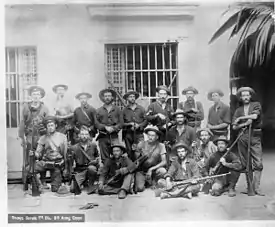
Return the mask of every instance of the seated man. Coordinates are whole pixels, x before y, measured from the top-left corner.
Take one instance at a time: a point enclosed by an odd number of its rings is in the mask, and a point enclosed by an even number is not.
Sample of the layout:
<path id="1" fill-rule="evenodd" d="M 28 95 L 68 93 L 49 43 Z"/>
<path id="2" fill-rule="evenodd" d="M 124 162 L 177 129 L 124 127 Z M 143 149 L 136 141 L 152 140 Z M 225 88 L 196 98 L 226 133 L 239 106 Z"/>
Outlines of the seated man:
<path id="1" fill-rule="evenodd" d="M 157 179 L 161 178 L 166 174 L 167 170 L 165 169 L 167 161 L 166 160 L 166 152 L 165 145 L 159 142 L 159 140 L 161 133 L 159 129 L 155 126 L 150 125 L 145 128 L 144 132 L 148 135 L 148 140 L 140 142 L 137 146 L 136 154 L 136 158 L 143 156 L 147 156 L 147 160 L 142 163 L 138 166 L 137 172 L 135 175 L 135 184 L 137 192 L 144 191 L 146 180 L 149 185 L 155 187 Z"/>
<path id="2" fill-rule="evenodd" d="M 103 167 L 100 175 L 99 182 L 98 193 L 101 195 L 118 194 L 118 199 L 124 199 L 131 190 L 131 186 L 133 181 L 133 177 L 132 173 L 136 167 L 134 163 L 126 156 L 122 154 L 126 152 L 126 148 L 120 144 L 115 144 L 111 146 L 112 153 L 110 158 L 106 160 Z M 108 184 L 104 183 L 108 182 Z"/>
<path id="3" fill-rule="evenodd" d="M 217 145 L 217 152 L 211 155 L 206 164 L 205 163 L 205 168 L 206 174 L 213 175 L 213 173 L 216 174 L 221 174 L 231 172 L 229 175 L 215 179 L 213 184 L 212 186 L 211 195 L 216 196 L 220 196 L 224 192 L 228 190 L 229 192 L 229 197 L 231 197 L 236 196 L 235 187 L 236 184 L 240 174 L 238 171 L 242 168 L 241 162 L 239 158 L 233 153 L 229 151 L 229 153 L 224 157 L 223 158 L 224 155 L 227 151 L 227 147 L 229 142 L 225 136 L 221 136 L 214 140 L 214 144 Z M 213 169 L 220 160 L 220 166 L 215 172 L 215 169 Z"/>
<path id="4" fill-rule="evenodd" d="M 34 168 L 37 173 L 44 174 L 49 169 L 51 176 L 51 192 L 59 192 L 60 187 L 62 184 L 62 171 L 64 171 L 64 175 L 66 175 L 68 171 L 68 167 L 66 159 L 67 153 L 67 139 L 65 135 L 56 131 L 57 126 L 56 123 L 56 118 L 52 116 L 47 116 L 44 121 L 47 129 L 47 134 L 40 137 L 37 147 L 36 151 L 30 151 L 30 156 L 35 155 L 38 160 L 35 164 Z M 40 190 L 43 188 L 40 179 L 37 179 L 39 184 Z"/>
<path id="5" fill-rule="evenodd" d="M 90 135 L 88 127 L 84 125 L 80 127 L 80 131 L 79 136 L 80 142 L 74 145 L 70 148 L 68 153 L 70 153 L 71 157 L 71 164 L 75 161 L 76 165 L 74 170 L 75 174 L 75 182 L 72 183 L 70 191 L 75 193 L 77 186 L 79 192 L 81 187 L 84 182 L 88 180 L 88 189 L 87 194 L 91 194 L 95 188 L 93 187 L 97 176 L 97 172 L 99 165 L 99 155 L 96 144 L 89 139 Z"/>
<path id="6" fill-rule="evenodd" d="M 200 177 L 199 169 L 197 164 L 195 160 L 189 157 L 191 153 L 191 149 L 181 141 L 172 146 L 172 150 L 176 152 L 178 157 L 174 159 L 171 165 L 168 170 L 167 174 L 164 176 L 165 180 L 159 180 L 158 185 L 172 191 L 168 191 L 170 192 L 165 191 L 160 194 L 161 199 L 169 198 L 182 197 L 186 197 L 191 199 L 193 195 L 197 195 L 200 190 L 200 185 L 195 179 Z M 172 184 L 171 180 L 178 181 L 188 180 L 193 178 L 192 184 L 187 187 L 185 186 L 179 186 L 172 190 Z"/>
<path id="7" fill-rule="evenodd" d="M 197 149 L 196 150 L 194 156 L 195 154 L 195 159 L 199 167 L 200 172 L 203 176 L 203 169 L 205 165 L 205 164 L 211 155 L 217 151 L 217 147 L 216 146 L 211 140 L 211 139 L 213 135 L 209 128 L 202 128 L 197 131 L 197 137 L 199 138 L 200 142 Z"/>

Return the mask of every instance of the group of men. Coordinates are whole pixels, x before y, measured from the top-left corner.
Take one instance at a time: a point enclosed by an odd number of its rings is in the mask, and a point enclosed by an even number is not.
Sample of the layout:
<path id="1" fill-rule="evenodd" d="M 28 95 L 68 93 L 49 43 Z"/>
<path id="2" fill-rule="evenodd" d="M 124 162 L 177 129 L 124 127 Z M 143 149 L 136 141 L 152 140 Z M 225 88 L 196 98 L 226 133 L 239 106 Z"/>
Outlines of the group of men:
<path id="1" fill-rule="evenodd" d="M 190 198 L 201 190 L 201 184 L 196 179 L 202 176 L 225 173 L 230 174 L 215 179 L 211 184 L 211 195 L 218 196 L 228 191 L 230 196 L 236 196 L 235 187 L 241 173 L 246 167 L 248 147 L 251 147 L 252 167 L 254 175 L 253 184 L 256 194 L 263 195 L 259 189 L 262 169 L 261 126 L 261 103 L 250 101 L 255 91 L 248 87 L 241 87 L 236 94 L 243 104 L 236 111 L 232 119 L 230 112 L 230 107 L 220 100 L 225 94 L 219 89 L 214 89 L 208 92 L 208 99 L 215 104 L 209 109 L 206 129 L 201 127 L 201 123 L 204 119 L 204 111 L 202 103 L 194 99 L 198 92 L 194 87 L 189 87 L 183 90 L 182 94 L 186 96 L 187 100 L 179 103 L 176 112 L 168 102 L 170 91 L 167 87 L 163 85 L 156 88 L 158 99 L 146 109 L 136 102 L 140 95 L 135 91 L 130 90 L 122 97 L 128 102 L 123 110 L 113 104 L 118 93 L 111 89 L 102 89 L 99 94 L 100 100 L 104 103 L 102 107 L 96 109 L 87 102 L 93 96 L 88 93 L 80 93 L 75 96 L 80 102 L 81 106 L 73 110 L 70 101 L 66 101 L 65 96 L 68 86 L 60 84 L 53 87 L 53 91 L 58 94 L 52 114 L 41 100 L 45 95 L 44 89 L 38 86 L 29 87 L 31 102 L 25 104 L 23 108 L 23 119 L 19 128 L 19 137 L 26 141 L 27 156 L 36 158 L 34 169 L 40 175 L 38 179 L 40 191 L 49 187 L 46 183 L 46 172 L 50 170 L 51 180 L 51 190 L 58 193 L 62 193 L 61 186 L 64 179 L 75 179 L 70 182 L 70 189 L 72 193 L 81 192 L 83 186 L 88 186 L 87 194 L 96 192 L 101 195 L 112 194 L 118 194 L 118 198 L 124 199 L 127 194 L 141 192 L 148 186 L 167 189 L 171 189 L 173 182 L 191 179 L 193 183 L 183 190 L 179 187 L 168 193 L 165 189 L 161 194 L 161 199 L 182 196 Z M 238 141 L 238 152 L 227 152 L 229 143 L 228 135 L 231 122 L 235 131 L 243 131 Z M 123 144 L 119 139 L 119 133 L 122 129 Z M 213 169 L 217 166 L 220 162 L 220 168 L 214 174 Z M 27 157 L 24 164 L 31 165 Z M 251 125 L 252 133 L 246 129 Z M 97 145 L 92 139 L 96 137 Z"/>

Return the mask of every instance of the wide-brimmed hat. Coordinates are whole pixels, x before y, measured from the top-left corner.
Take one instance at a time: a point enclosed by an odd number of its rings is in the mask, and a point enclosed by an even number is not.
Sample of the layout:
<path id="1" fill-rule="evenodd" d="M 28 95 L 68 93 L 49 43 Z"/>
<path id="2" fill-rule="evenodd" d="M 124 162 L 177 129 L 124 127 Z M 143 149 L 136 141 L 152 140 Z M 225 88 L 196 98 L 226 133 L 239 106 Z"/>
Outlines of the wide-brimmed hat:
<path id="1" fill-rule="evenodd" d="M 28 88 L 28 92 L 30 96 L 33 92 L 35 92 L 40 91 L 41 97 L 42 99 L 45 95 L 45 91 L 42 87 L 35 85 L 31 86 Z"/>
<path id="2" fill-rule="evenodd" d="M 183 116 L 188 116 L 188 112 L 187 114 L 184 110 L 180 109 L 178 109 L 171 115 L 174 117 L 175 117 L 180 114 L 185 115 Z"/>
<path id="3" fill-rule="evenodd" d="M 82 93 L 78 93 L 75 97 L 77 99 L 78 99 L 82 96 L 86 96 L 88 99 L 92 98 L 92 95 L 90 93 L 84 92 L 80 92 Z"/>
<path id="4" fill-rule="evenodd" d="M 255 93 L 255 92 L 252 88 L 248 87 L 242 87 L 238 89 L 237 94 L 236 94 L 239 99 L 240 97 L 242 92 L 246 91 L 250 92 L 251 95 L 254 95 Z"/>
<path id="5" fill-rule="evenodd" d="M 161 90 L 165 90 L 169 96 L 171 93 L 167 86 L 165 85 L 161 85 L 157 87 L 156 90 L 158 92 Z"/>
<path id="6" fill-rule="evenodd" d="M 224 94 L 222 90 L 218 88 L 214 88 L 209 91 L 207 96 L 208 100 L 213 101 L 212 96 L 213 93 L 218 93 L 222 98 L 224 95 Z"/>
<path id="7" fill-rule="evenodd" d="M 52 89 L 55 94 L 57 90 L 60 86 L 61 87 L 66 91 L 68 90 L 68 86 L 63 84 L 58 84 L 54 86 L 53 87 Z"/>
<path id="8" fill-rule="evenodd" d="M 125 100 L 129 97 L 128 96 L 133 94 L 134 96 L 135 94 L 135 98 L 138 99 L 139 97 L 139 93 L 133 90 L 128 90 L 127 93 L 125 93 L 123 97 Z"/>
<path id="9" fill-rule="evenodd" d="M 198 138 L 201 136 L 201 132 L 204 131 L 209 132 L 207 133 L 211 136 L 209 137 L 213 137 L 213 134 L 209 128 L 201 128 L 197 130 L 196 134 Z"/>
<path id="10" fill-rule="evenodd" d="M 116 143 L 114 144 L 111 145 L 112 152 L 114 147 L 118 147 L 122 149 L 121 150 L 124 152 L 126 152 L 126 147 L 121 143 Z"/>
<path id="11" fill-rule="evenodd" d="M 218 141 L 224 141 L 227 145 L 229 142 L 229 141 L 226 136 L 222 135 L 220 136 L 213 141 L 213 142 L 216 146 Z"/>
<path id="12" fill-rule="evenodd" d="M 188 91 L 192 91 L 194 94 L 198 94 L 199 93 L 197 89 L 192 86 L 190 86 L 186 88 L 182 91 L 183 96 L 184 94 L 185 96 Z"/>
<path id="13" fill-rule="evenodd" d="M 183 142 L 184 141 L 180 141 L 178 142 L 172 147 L 172 151 L 177 151 L 178 148 L 185 148 L 188 152 L 192 152 L 191 151 L 190 147 Z"/>
<path id="14" fill-rule="evenodd" d="M 51 122 L 53 122 L 57 124 L 57 122 L 58 122 L 56 117 L 54 116 L 47 116 L 46 118 L 45 116 L 43 123 L 44 121 L 45 126 L 46 125 Z"/>
<path id="15" fill-rule="evenodd" d="M 102 102 L 104 102 L 104 95 L 106 92 L 110 92 L 114 98 L 116 97 L 116 93 L 113 89 L 108 88 L 101 90 L 99 93 L 99 97 Z"/>
<path id="16" fill-rule="evenodd" d="M 162 133 L 157 126 L 149 125 L 144 129 L 144 133 L 146 133 L 146 134 L 150 131 L 154 131 L 155 132 L 159 135 L 163 134 Z"/>

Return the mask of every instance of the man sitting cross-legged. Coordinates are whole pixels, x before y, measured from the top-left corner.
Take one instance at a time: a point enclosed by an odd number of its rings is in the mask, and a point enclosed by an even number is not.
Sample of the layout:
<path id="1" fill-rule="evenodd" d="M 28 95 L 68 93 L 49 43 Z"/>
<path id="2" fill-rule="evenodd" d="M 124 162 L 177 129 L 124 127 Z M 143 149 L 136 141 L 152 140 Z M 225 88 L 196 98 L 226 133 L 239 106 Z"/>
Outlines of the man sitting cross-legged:
<path id="1" fill-rule="evenodd" d="M 132 173 L 136 168 L 135 164 L 126 156 L 122 154 L 126 152 L 126 148 L 120 144 L 115 144 L 111 146 L 111 157 L 105 162 L 99 178 L 99 185 L 98 194 L 103 195 L 118 194 L 118 199 L 124 199 L 131 190 L 132 180 L 133 182 L 133 177 Z M 110 182 L 111 177 L 114 179 Z M 106 185 L 106 181 L 108 184 Z"/>
<path id="2" fill-rule="evenodd" d="M 70 191 L 74 193 L 80 190 L 81 185 L 86 181 L 88 181 L 88 189 L 87 193 L 89 194 L 94 191 L 94 183 L 96 179 L 99 166 L 99 155 L 96 144 L 90 140 L 90 132 L 88 127 L 84 125 L 80 127 L 79 139 L 79 143 L 74 145 L 70 148 L 68 153 L 72 156 L 72 161 L 75 161 L 76 165 L 74 170 L 76 175 L 74 175 L 75 179 L 71 185 Z M 76 190 L 76 188 L 77 187 L 80 189 Z"/>
<path id="3" fill-rule="evenodd" d="M 191 149 L 181 141 L 172 146 L 172 150 L 176 152 L 178 157 L 174 159 L 167 173 L 164 177 L 165 179 L 158 180 L 158 186 L 161 188 L 166 188 L 170 192 L 164 191 L 160 194 L 161 199 L 169 198 L 182 197 L 186 197 L 191 199 L 193 195 L 197 195 L 200 190 L 200 186 L 195 179 L 200 177 L 199 169 L 197 164 L 195 160 L 189 157 L 191 153 Z M 179 186 L 172 190 L 172 181 L 170 180 L 176 181 L 180 181 L 187 180 L 192 179 L 191 185 L 185 186 Z"/>

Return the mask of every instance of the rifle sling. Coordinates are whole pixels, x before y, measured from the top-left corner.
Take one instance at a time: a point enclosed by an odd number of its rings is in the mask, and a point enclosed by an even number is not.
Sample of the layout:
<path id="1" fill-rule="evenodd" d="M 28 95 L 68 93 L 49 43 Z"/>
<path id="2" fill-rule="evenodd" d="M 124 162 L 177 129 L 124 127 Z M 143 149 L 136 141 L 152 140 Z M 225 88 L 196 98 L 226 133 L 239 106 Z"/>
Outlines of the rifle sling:
<path id="1" fill-rule="evenodd" d="M 83 148 L 79 145 L 80 149 L 83 154 L 88 160 L 90 163 L 92 161 L 91 157 L 85 152 Z"/>
<path id="2" fill-rule="evenodd" d="M 85 110 L 82 108 L 81 109 L 82 111 L 85 116 L 89 121 L 91 124 L 92 121 Z"/>

